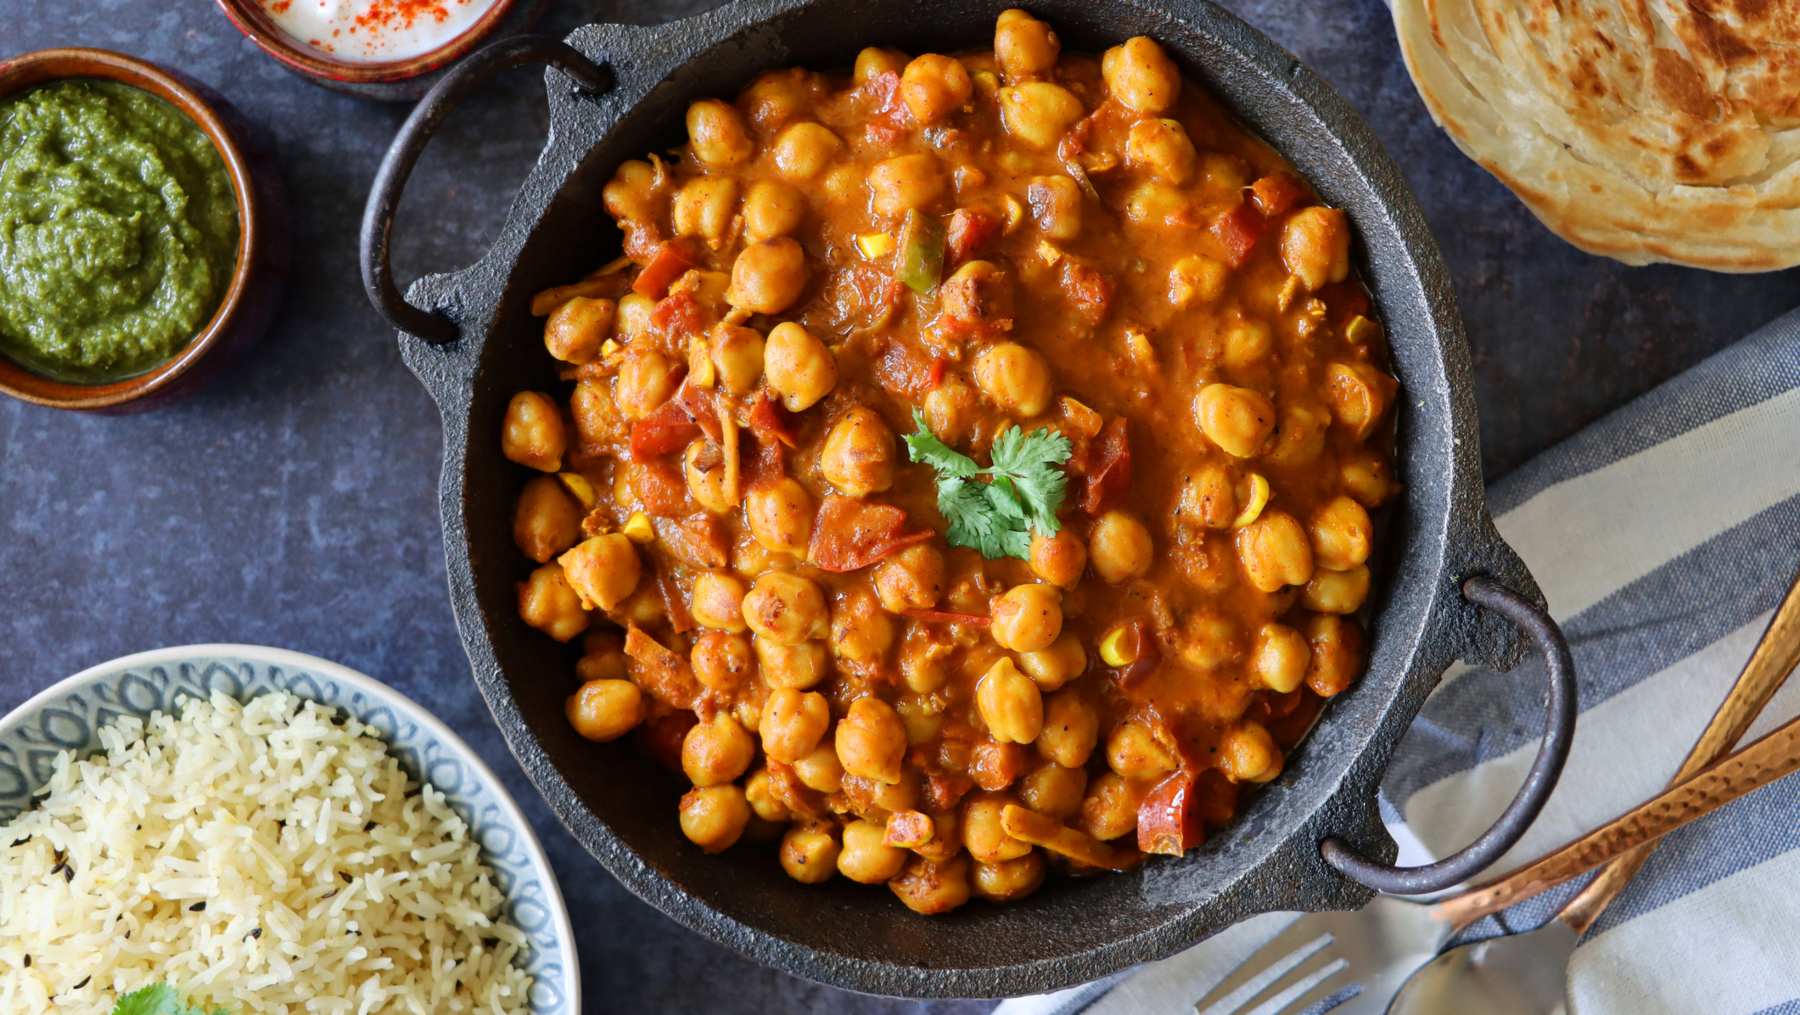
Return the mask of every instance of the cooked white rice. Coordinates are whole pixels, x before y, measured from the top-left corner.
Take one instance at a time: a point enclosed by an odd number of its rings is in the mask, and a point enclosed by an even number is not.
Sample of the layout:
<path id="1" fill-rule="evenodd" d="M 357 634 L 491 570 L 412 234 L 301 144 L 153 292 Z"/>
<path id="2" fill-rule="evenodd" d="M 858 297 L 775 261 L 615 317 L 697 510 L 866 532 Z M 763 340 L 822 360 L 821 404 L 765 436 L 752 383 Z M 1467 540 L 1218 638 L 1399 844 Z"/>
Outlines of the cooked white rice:
<path id="1" fill-rule="evenodd" d="M 179 718 L 157 712 L 147 723 L 127 717 L 100 731 L 105 753 L 83 760 L 60 757 L 41 803 L 0 831 L 0 1012 L 109 1013 L 119 995 L 159 982 L 234 1011 L 361 1014 L 525 1013 L 530 979 L 514 962 L 526 938 L 500 916 L 504 900 L 461 818 L 430 785 L 413 784 L 370 727 L 333 721 L 334 711 L 286 694 L 266 694 L 245 705 L 222 695 L 185 705 Z"/>

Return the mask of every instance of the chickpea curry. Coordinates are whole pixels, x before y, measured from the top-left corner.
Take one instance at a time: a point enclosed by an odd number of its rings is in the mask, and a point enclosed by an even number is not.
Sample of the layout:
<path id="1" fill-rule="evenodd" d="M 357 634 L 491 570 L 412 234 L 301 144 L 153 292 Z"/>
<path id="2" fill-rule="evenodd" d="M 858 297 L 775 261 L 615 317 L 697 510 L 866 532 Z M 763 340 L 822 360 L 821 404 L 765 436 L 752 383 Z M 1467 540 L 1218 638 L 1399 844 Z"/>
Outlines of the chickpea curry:
<path id="1" fill-rule="evenodd" d="M 687 145 L 620 166 L 602 196 L 623 237 L 623 257 L 532 302 L 568 390 L 516 394 L 502 424 L 504 454 L 535 472 L 517 499 L 515 541 L 537 566 L 519 586 L 520 617 L 559 642 L 582 641 L 568 721 L 596 742 L 628 735 L 693 783 L 675 809 L 681 832 L 708 853 L 745 841 L 778 842 L 779 863 L 795 880 L 882 883 L 920 914 L 1029 895 L 1050 871 L 1125 870 L 1151 854 L 1181 854 L 1230 820 L 1245 792 L 1272 779 L 1324 704 L 1359 676 L 1375 509 L 1393 493 L 1386 342 L 1350 266 L 1350 224 L 1142 36 L 1092 58 L 1062 53 L 1051 26 L 1015 9 L 999 16 L 992 50 L 951 56 L 864 49 L 849 77 L 794 69 L 763 74 L 731 102 L 703 99 L 686 110 Z"/>

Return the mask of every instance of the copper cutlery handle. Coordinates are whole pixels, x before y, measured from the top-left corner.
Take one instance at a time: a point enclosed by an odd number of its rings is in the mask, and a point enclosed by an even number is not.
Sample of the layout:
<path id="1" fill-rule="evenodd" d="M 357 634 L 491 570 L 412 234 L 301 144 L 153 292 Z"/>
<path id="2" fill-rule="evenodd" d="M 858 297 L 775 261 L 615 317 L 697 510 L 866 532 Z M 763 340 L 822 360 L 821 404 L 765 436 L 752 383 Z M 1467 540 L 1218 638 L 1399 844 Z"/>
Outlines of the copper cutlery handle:
<path id="1" fill-rule="evenodd" d="M 1628 851 L 1646 845 L 1752 791 L 1800 769 L 1800 720 L 1798 716 L 1760 739 L 1621 816 L 1500 881 L 1446 900 L 1433 908 L 1436 915 L 1451 927 L 1460 927 L 1577 876 Z"/>
<path id="2" fill-rule="evenodd" d="M 1670 783 L 1676 783 L 1691 776 L 1731 750 L 1800 660 L 1800 580 L 1796 580 L 1778 607 L 1768 627 L 1737 680 Z M 1625 887 L 1656 847 L 1648 843 L 1618 857 L 1559 912 L 1558 918 L 1578 935 L 1584 934 Z"/>

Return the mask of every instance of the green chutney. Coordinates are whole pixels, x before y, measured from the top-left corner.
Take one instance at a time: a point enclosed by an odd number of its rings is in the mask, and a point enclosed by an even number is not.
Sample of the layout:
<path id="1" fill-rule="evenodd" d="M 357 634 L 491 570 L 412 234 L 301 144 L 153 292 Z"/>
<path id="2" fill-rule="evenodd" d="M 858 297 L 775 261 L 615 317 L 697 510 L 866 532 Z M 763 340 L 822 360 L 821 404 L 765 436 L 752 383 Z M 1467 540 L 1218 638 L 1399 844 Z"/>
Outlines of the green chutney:
<path id="1" fill-rule="evenodd" d="M 142 373 L 171 358 L 201 330 L 216 311 L 234 271 L 239 230 L 234 190 L 223 160 L 206 135 L 177 108 L 147 92 L 110 80 L 74 79 L 50 83 L 0 101 L 0 352 L 32 371 L 66 382 L 100 382 Z"/>

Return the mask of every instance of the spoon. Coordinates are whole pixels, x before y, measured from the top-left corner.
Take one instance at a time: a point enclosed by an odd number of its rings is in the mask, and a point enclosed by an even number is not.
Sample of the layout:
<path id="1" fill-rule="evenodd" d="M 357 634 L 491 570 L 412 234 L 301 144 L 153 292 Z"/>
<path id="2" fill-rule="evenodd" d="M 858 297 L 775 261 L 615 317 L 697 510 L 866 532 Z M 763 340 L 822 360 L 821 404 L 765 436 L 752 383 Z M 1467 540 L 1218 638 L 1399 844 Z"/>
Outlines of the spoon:
<path id="1" fill-rule="evenodd" d="M 1624 888 L 1672 824 L 1655 838 L 1617 858 L 1540 929 L 1447 949 L 1414 973 L 1403 985 L 1388 1008 L 1389 1015 L 1425 1015 L 1452 1010 L 1497 1015 L 1535 1015 L 1551 1011 L 1563 1001 L 1567 963 L 1580 939 Z M 1771 770 L 1800 768 L 1800 717 L 1721 762 L 1713 763 L 1737 741 L 1800 660 L 1800 583 L 1798 579 L 1788 592 L 1728 696 L 1712 718 L 1672 781 L 1680 784 L 1704 770 L 1727 788 L 1750 779 L 1768 779 Z M 1446 926 L 1460 927 L 1544 889 L 1562 865 L 1555 862 L 1567 852 L 1567 863 L 1578 863 L 1581 850 L 1571 845 L 1515 875 L 1434 906 L 1432 914 Z M 1710 797 L 1731 792 L 1728 788 L 1682 803 L 1660 798 L 1618 819 L 1614 824 L 1672 817 L 1672 809 L 1703 806 Z"/>

